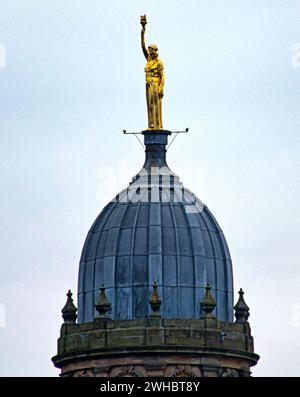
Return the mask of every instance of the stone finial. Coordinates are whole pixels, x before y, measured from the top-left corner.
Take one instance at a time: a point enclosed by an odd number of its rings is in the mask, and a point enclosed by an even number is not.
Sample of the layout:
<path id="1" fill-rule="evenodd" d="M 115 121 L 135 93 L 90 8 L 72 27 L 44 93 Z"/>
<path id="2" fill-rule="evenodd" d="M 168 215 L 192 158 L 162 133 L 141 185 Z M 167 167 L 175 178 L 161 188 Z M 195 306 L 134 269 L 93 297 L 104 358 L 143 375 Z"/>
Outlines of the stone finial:
<path id="1" fill-rule="evenodd" d="M 205 313 L 202 317 L 207 318 L 213 318 L 215 317 L 212 313 L 216 306 L 216 302 L 212 295 L 211 291 L 211 287 L 209 283 L 208 283 L 205 288 L 206 292 L 201 302 L 200 303 L 201 310 Z"/>
<path id="2" fill-rule="evenodd" d="M 105 290 L 104 284 L 102 284 L 97 302 L 96 301 L 95 307 L 98 313 L 100 318 L 107 318 L 107 314 L 108 312 L 111 308 L 111 303 L 108 299 L 105 292 L 106 288 Z"/>
<path id="3" fill-rule="evenodd" d="M 62 315 L 65 324 L 75 324 L 77 317 L 77 309 L 73 302 L 72 293 L 70 289 L 67 294 L 67 300 L 65 305 L 62 310 Z"/>
<path id="4" fill-rule="evenodd" d="M 160 317 L 160 307 L 162 302 L 158 294 L 157 287 L 158 289 L 158 286 L 157 281 L 154 281 L 153 286 L 153 291 L 151 295 L 150 300 L 149 302 L 152 310 L 151 316 L 154 317 Z"/>
<path id="5" fill-rule="evenodd" d="M 248 318 L 250 314 L 249 312 L 249 308 L 246 303 L 243 296 L 244 294 L 244 290 L 243 292 L 242 287 L 239 291 L 239 298 L 235 306 L 234 306 L 236 321 L 238 323 L 243 323 L 247 322 Z"/>

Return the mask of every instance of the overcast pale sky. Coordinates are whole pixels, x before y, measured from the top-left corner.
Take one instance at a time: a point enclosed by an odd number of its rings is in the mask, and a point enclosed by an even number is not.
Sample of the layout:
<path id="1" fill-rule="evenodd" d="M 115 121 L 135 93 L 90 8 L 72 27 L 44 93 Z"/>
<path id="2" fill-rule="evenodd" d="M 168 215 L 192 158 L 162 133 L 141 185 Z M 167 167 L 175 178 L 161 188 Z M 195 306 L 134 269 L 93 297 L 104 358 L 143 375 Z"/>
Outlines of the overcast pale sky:
<path id="1" fill-rule="evenodd" d="M 227 239 L 234 265 L 235 301 L 239 287 L 245 289 L 245 298 L 251 310 L 250 322 L 255 340 L 255 351 L 262 356 L 252 374 L 256 376 L 300 376 L 300 346 L 299 161 L 300 91 L 300 0 L 129 0 L 0 0 L 0 151 L 1 167 L 0 258 L 0 376 L 56 376 L 58 372 L 49 360 L 56 352 L 56 342 L 62 320 L 60 311 L 65 302 L 67 289 L 77 290 L 78 264 L 86 233 L 103 205 L 128 183 L 143 163 L 143 150 L 133 136 L 123 136 L 122 128 L 134 131 L 143 129 L 147 126 L 144 79 L 144 58 L 140 48 L 139 15 L 147 13 L 148 19 L 146 43 L 156 43 L 165 66 L 164 128 L 175 130 L 190 127 L 190 134 L 178 136 L 169 151 L 168 162 L 172 170 L 180 175 L 182 181 L 206 203 L 217 219 Z M 107 174 L 114 181 L 107 187 Z"/>

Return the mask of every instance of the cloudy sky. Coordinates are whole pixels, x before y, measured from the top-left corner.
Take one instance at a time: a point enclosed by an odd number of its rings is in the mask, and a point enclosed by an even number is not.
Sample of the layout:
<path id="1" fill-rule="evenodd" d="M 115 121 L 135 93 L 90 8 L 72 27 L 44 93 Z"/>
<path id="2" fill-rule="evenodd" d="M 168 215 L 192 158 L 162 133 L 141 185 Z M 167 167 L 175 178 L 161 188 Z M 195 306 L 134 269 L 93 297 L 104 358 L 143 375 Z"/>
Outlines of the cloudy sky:
<path id="1" fill-rule="evenodd" d="M 123 136 L 122 129 L 137 131 L 147 126 L 144 81 L 144 58 L 141 51 L 139 16 L 147 12 L 148 20 L 146 39 L 148 43 L 156 43 L 165 66 L 164 128 L 175 130 L 190 127 L 190 134 L 178 136 L 168 152 L 168 162 L 172 170 L 180 175 L 182 181 L 206 203 L 217 219 L 227 239 L 234 264 L 235 297 L 242 286 L 251 312 L 250 320 L 255 340 L 255 350 L 262 358 L 252 373 L 256 376 L 300 376 L 300 286 L 299 221 L 300 34 L 300 0 L 105 0 L 0 0 L 0 158 L 1 164 L 0 211 L 0 376 L 56 376 L 58 372 L 49 360 L 56 352 L 56 342 L 62 320 L 60 311 L 65 302 L 67 289 L 77 290 L 77 275 L 79 258 L 88 229 L 105 203 L 127 184 L 142 165 L 144 153 L 134 136 Z"/>

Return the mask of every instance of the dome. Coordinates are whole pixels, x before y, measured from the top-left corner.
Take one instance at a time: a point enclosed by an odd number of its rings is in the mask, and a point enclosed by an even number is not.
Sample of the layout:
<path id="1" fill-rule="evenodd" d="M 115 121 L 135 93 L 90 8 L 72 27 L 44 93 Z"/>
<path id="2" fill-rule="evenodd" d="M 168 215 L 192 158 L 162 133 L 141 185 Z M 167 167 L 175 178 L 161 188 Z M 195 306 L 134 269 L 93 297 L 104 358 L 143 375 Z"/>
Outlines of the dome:
<path id="1" fill-rule="evenodd" d="M 107 296 L 112 304 L 110 316 L 114 319 L 131 319 L 149 316 L 149 298 L 154 280 L 158 282 L 158 291 L 162 301 L 161 314 L 163 318 L 181 318 L 198 319 L 200 314 L 200 302 L 205 293 L 206 283 L 211 283 L 213 294 L 217 303 L 216 316 L 221 321 L 233 321 L 233 282 L 231 258 L 224 235 L 217 222 L 207 207 L 190 191 L 183 186 L 178 177 L 168 167 L 165 159 L 168 131 L 151 132 L 145 131 L 146 159 L 144 166 L 127 188 L 115 197 L 100 213 L 88 233 L 80 259 L 78 289 L 78 322 L 91 322 L 97 314 L 94 305 L 98 297 L 100 285 L 104 284 Z"/>

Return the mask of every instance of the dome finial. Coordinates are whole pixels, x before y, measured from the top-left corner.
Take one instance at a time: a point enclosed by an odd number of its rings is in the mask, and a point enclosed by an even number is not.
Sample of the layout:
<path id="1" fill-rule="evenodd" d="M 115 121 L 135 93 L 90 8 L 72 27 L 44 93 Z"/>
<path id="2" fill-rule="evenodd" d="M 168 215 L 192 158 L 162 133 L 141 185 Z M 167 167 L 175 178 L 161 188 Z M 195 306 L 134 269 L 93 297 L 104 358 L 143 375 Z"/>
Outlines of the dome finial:
<path id="1" fill-rule="evenodd" d="M 77 316 L 77 309 L 73 302 L 72 294 L 71 290 L 68 290 L 66 303 L 61 312 L 62 312 L 62 316 L 65 324 L 73 324 L 76 322 Z"/>
<path id="2" fill-rule="evenodd" d="M 100 318 L 107 318 L 107 314 L 111 308 L 111 304 L 107 297 L 105 292 L 106 288 L 105 289 L 104 284 L 102 284 L 100 288 L 100 292 L 99 295 L 98 300 L 95 305 L 95 307 L 98 313 Z"/>
<path id="3" fill-rule="evenodd" d="M 248 319 L 250 314 L 249 312 L 249 308 L 244 299 L 243 294 L 244 296 L 244 292 L 241 287 L 239 291 L 239 298 L 235 306 L 234 306 L 236 321 L 238 323 L 243 323 L 247 322 Z"/>
<path id="4" fill-rule="evenodd" d="M 205 288 L 206 292 L 200 304 L 201 311 L 204 311 L 205 314 L 202 316 L 200 317 L 205 318 L 213 318 L 215 317 L 212 313 L 216 306 L 216 302 L 211 293 L 211 287 L 209 283 L 208 282 Z"/>
<path id="5" fill-rule="evenodd" d="M 157 287 L 158 289 L 158 284 L 156 280 L 155 280 L 153 284 L 153 291 L 150 298 L 150 304 L 152 311 L 151 316 L 154 317 L 160 317 L 160 307 L 162 302 L 158 294 Z"/>

